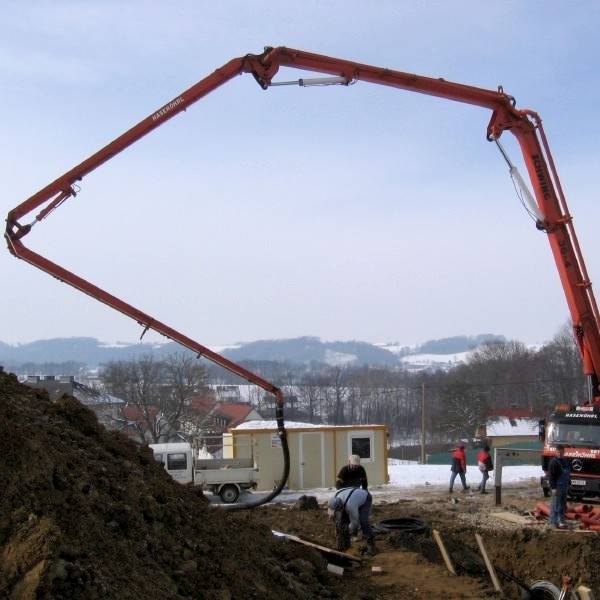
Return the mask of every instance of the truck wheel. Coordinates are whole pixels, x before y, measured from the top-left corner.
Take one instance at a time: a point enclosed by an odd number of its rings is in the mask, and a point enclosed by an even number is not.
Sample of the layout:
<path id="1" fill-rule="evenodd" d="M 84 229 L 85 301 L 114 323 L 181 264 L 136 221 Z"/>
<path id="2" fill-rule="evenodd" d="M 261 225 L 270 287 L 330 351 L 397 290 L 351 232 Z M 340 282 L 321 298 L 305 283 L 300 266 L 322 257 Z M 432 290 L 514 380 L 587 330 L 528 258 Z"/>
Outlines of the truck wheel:
<path id="1" fill-rule="evenodd" d="M 222 487 L 219 493 L 219 495 L 224 503 L 235 503 L 239 496 L 239 491 L 237 486 L 229 484 Z"/>

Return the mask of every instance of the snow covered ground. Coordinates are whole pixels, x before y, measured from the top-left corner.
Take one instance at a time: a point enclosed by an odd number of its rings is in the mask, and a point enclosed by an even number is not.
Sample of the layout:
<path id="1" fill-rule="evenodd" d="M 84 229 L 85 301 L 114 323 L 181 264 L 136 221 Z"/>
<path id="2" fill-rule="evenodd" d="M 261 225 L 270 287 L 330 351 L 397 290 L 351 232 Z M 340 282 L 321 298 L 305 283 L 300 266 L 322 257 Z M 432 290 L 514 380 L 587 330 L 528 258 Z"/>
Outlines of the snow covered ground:
<path id="1" fill-rule="evenodd" d="M 390 484 L 370 486 L 369 490 L 373 494 L 374 503 L 391 502 L 401 498 L 414 497 L 426 491 L 435 489 L 442 490 L 447 488 L 450 476 L 450 467 L 446 465 L 392 464 L 389 468 Z M 502 469 L 502 486 L 509 485 L 525 481 L 538 480 L 542 473 L 540 466 L 507 466 Z M 294 502 L 302 495 L 316 496 L 319 502 L 325 502 L 332 495 L 332 488 L 318 488 L 307 490 L 284 490 L 273 502 Z M 472 488 L 476 488 L 481 478 L 480 473 L 475 466 L 467 470 L 467 482 Z M 243 495 L 239 501 L 250 501 L 267 494 L 254 493 Z M 493 472 L 487 484 L 491 492 L 494 485 Z M 454 490 L 461 491 L 460 478 L 456 479 Z M 220 501 L 211 497 L 211 501 Z"/>

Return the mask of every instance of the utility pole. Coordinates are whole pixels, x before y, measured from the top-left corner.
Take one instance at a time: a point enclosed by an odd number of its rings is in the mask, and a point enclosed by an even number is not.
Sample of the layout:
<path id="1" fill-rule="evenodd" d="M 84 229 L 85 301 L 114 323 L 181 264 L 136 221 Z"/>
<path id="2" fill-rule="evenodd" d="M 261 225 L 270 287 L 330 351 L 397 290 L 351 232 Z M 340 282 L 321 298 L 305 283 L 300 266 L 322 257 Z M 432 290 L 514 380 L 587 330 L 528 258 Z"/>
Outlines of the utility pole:
<path id="1" fill-rule="evenodd" d="M 426 460 L 426 450 L 425 445 L 426 441 L 425 422 L 425 418 L 426 414 L 425 409 L 425 383 L 423 382 L 422 384 L 421 413 L 421 464 L 425 464 Z"/>

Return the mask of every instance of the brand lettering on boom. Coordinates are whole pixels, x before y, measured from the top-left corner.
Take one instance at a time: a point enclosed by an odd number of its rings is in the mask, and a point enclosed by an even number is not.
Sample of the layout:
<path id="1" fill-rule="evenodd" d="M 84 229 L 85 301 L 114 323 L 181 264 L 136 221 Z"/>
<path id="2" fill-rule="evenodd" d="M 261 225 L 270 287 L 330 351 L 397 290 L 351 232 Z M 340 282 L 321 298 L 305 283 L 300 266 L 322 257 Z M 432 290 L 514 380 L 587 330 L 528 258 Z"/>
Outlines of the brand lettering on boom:
<path id="1" fill-rule="evenodd" d="M 153 121 L 155 121 L 166 114 L 171 111 L 184 101 L 183 97 L 181 96 L 163 107 L 155 113 L 151 117 Z"/>

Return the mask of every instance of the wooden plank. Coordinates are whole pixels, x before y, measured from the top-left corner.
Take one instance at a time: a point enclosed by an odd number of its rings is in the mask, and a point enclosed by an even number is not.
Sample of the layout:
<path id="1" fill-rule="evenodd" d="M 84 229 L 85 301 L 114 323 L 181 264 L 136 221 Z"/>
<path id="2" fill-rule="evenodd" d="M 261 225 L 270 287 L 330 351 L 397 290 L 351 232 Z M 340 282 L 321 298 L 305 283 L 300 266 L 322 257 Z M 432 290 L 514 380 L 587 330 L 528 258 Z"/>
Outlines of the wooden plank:
<path id="1" fill-rule="evenodd" d="M 294 535 L 272 530 L 273 534 L 284 539 L 310 547 L 314 548 L 324 553 L 360 563 L 362 559 L 347 553 L 345 553 L 304 540 Z"/>
<path id="2" fill-rule="evenodd" d="M 583 585 L 578 587 L 576 591 L 580 599 L 581 600 L 594 600 L 594 595 L 592 591 L 589 587 Z"/>
<path id="3" fill-rule="evenodd" d="M 549 531 L 554 532 L 565 532 L 577 534 L 584 533 L 590 534 L 595 533 L 597 534 L 600 533 L 599 531 L 586 529 L 577 529 L 563 528 L 549 527 Z"/>
<path id="4" fill-rule="evenodd" d="M 490 516 L 505 521 L 517 524 L 524 525 L 529 525 L 538 524 L 539 522 L 534 519 L 525 517 L 508 511 L 502 511 L 498 512 L 490 513 Z"/>
<path id="5" fill-rule="evenodd" d="M 434 529 L 432 533 L 435 540 L 448 570 L 452 575 L 456 576 L 456 572 L 450 557 L 446 549 L 440 534 L 439 531 Z"/>
<path id="6" fill-rule="evenodd" d="M 379 566 L 373 566 L 371 570 L 371 573 L 374 575 L 381 575 L 383 572 L 383 568 Z"/>
<path id="7" fill-rule="evenodd" d="M 475 533 L 475 537 L 479 547 L 481 553 L 493 584 L 495 591 L 499 592 L 502 597 L 505 597 L 498 578 L 493 565 L 490 560 L 484 545 L 482 537 L 477 533 Z"/>

